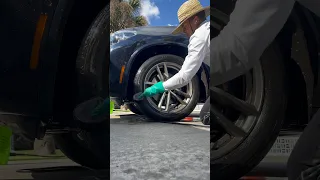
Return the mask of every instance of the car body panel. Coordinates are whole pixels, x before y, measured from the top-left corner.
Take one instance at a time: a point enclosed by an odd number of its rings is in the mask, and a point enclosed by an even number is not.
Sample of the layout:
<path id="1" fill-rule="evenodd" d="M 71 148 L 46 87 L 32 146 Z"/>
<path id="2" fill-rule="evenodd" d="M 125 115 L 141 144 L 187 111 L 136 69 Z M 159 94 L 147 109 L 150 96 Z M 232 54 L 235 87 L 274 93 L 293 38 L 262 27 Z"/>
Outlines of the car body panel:
<path id="1" fill-rule="evenodd" d="M 41 0 L 29 1 L 11 0 L 9 1 L 1 1 L 0 6 L 1 10 L 0 21 L 1 26 L 0 31 L 2 35 L 1 41 L 3 45 L 0 51 L 1 55 L 0 66 L 0 82 L 1 86 L 0 95 L 0 111 L 3 113 L 9 113 L 22 114 L 32 116 L 38 116 L 40 104 L 39 97 L 40 88 L 39 88 L 42 76 L 39 76 L 39 69 L 30 69 L 30 62 L 34 40 L 34 36 L 36 31 L 37 22 L 41 14 L 47 14 L 48 16 L 47 23 L 45 27 L 42 46 L 44 42 L 50 26 L 50 23 L 54 9 L 53 4 L 48 4 Z"/>
<path id="2" fill-rule="evenodd" d="M 85 7 L 87 12 L 83 17 L 88 18 L 81 21 L 83 25 L 85 21 L 85 26 L 78 26 L 79 34 L 77 38 L 73 37 L 73 41 L 77 41 L 78 45 L 73 47 L 73 53 L 64 57 L 63 61 L 73 61 L 70 66 L 70 73 L 76 68 L 73 64 L 76 59 L 76 52 L 89 26 L 98 13 L 107 5 L 107 1 L 95 2 L 90 3 L 84 0 L 80 0 L 76 2 L 73 0 L 39 0 L 27 1 L 12 0 L 8 1 L 1 1 L 0 6 L 1 11 L 0 20 L 0 31 L 3 35 L 1 43 L 5 45 L 0 50 L 2 56 L 0 62 L 0 83 L 2 88 L 0 88 L 0 114 L 20 115 L 24 116 L 49 118 L 53 115 L 54 107 L 53 107 L 55 96 L 56 77 L 59 69 L 58 64 L 61 59 L 61 49 L 64 39 L 66 39 L 65 29 L 69 23 L 71 13 L 82 13 Z M 47 16 L 47 19 L 40 44 L 38 65 L 34 69 L 30 68 L 30 62 L 34 41 L 34 37 L 36 33 L 38 20 L 41 15 Z M 75 26 L 75 21 L 80 16 L 74 15 L 70 26 Z"/>

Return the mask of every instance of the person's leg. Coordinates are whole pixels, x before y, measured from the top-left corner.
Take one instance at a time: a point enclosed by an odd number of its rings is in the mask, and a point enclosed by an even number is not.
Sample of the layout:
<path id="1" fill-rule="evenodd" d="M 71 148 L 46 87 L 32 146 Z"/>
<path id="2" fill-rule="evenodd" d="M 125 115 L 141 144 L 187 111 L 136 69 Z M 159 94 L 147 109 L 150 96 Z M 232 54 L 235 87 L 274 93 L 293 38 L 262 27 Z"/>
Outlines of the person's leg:
<path id="1" fill-rule="evenodd" d="M 200 119 L 204 125 L 210 125 L 210 97 L 209 97 L 204 104 L 200 112 Z"/>
<path id="2" fill-rule="evenodd" d="M 315 162 L 320 160 L 320 139 L 319 141 L 320 135 L 320 111 L 318 111 L 313 117 L 306 128 L 305 128 L 303 133 L 300 137 L 295 146 L 290 156 L 287 164 L 288 172 L 288 176 L 289 180 L 295 180 L 302 174 L 300 173 L 310 167 L 310 165 L 315 166 L 315 164 L 320 164 L 317 162 Z"/>

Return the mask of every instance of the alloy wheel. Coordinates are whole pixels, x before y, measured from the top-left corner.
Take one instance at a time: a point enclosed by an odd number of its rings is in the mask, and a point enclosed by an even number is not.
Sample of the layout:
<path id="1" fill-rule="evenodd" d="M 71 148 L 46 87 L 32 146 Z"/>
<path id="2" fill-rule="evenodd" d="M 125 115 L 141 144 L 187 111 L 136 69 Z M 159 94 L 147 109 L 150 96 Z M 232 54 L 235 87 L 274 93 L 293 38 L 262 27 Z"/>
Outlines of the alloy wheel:
<path id="1" fill-rule="evenodd" d="M 259 117 L 262 106 L 264 94 L 263 73 L 260 63 L 259 63 L 248 73 L 224 84 L 210 89 L 211 107 L 210 111 L 211 115 L 211 152 L 210 159 L 215 160 L 221 158 L 230 153 L 242 143 L 254 128 Z M 229 19 L 229 16 L 214 8 L 211 8 L 211 30 L 216 37 L 227 23 Z"/>
<path id="2" fill-rule="evenodd" d="M 151 106 L 159 111 L 165 113 L 178 112 L 184 109 L 188 104 L 191 100 L 193 92 L 192 82 L 186 85 L 186 86 L 165 92 L 159 95 L 152 97 L 148 97 L 147 99 Z M 149 87 L 160 81 L 164 81 L 168 79 L 177 73 L 181 69 L 181 65 L 175 63 L 169 62 L 162 62 L 157 64 L 148 71 L 145 77 L 144 82 L 144 89 Z"/>

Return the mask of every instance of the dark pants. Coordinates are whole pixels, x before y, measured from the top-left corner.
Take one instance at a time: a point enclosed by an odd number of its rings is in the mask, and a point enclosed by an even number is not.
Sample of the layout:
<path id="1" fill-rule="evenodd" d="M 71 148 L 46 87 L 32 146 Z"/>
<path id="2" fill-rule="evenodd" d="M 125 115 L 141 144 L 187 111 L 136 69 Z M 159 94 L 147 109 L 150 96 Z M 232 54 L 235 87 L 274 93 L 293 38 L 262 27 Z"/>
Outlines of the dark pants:
<path id="1" fill-rule="evenodd" d="M 320 110 L 314 115 L 312 119 L 307 126 L 297 142 L 291 154 L 287 164 L 288 170 L 288 176 L 289 180 L 296 180 L 302 173 L 304 174 L 314 173 L 316 174 L 308 178 L 304 175 L 301 175 L 305 177 L 299 179 L 310 180 L 317 179 L 320 173 L 315 172 L 320 170 L 320 168 L 316 167 L 319 163 L 320 159 L 320 139 L 319 141 L 320 135 Z M 314 167 L 314 169 L 310 168 Z"/>
<path id="2" fill-rule="evenodd" d="M 210 97 L 209 97 L 204 104 L 200 112 L 200 120 L 204 123 L 202 124 L 209 125 L 210 123 Z"/>

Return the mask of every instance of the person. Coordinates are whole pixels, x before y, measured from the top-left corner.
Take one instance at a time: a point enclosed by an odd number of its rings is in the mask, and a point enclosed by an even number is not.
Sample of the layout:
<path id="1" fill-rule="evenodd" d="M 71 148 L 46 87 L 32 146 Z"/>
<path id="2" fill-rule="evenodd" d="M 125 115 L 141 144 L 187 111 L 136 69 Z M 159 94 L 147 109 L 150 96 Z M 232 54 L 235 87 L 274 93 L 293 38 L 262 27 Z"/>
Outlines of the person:
<path id="1" fill-rule="evenodd" d="M 244 74 L 256 64 L 264 51 L 273 41 L 283 27 L 289 17 L 296 2 L 295 0 L 238 0 L 233 11 L 230 16 L 229 22 L 220 33 L 219 35 L 212 39 L 210 50 L 211 65 L 210 68 L 210 89 L 216 86 L 224 83 Z M 305 180 L 318 179 L 320 174 L 319 156 L 320 154 L 320 141 L 310 141 L 316 137 L 320 137 L 320 110 L 314 116 L 300 137 L 291 154 L 288 163 L 288 176 L 289 180 L 303 179 Z M 320 1 L 314 0 L 301 0 L 296 1 L 311 11 L 320 18 Z"/>
<path id="2" fill-rule="evenodd" d="M 206 17 L 210 15 L 210 7 L 203 7 L 198 0 L 189 0 L 184 3 L 181 6 L 178 10 L 178 14 L 179 26 L 171 33 L 178 34 L 184 32 L 189 38 L 188 53 L 182 66 L 180 71 L 166 81 L 161 81 L 145 89 L 139 98 L 146 97 L 151 97 L 164 92 L 168 91 L 169 94 L 171 90 L 182 87 L 188 84 L 196 74 L 200 68 L 203 63 L 209 67 L 210 67 L 210 21 L 206 20 Z M 210 123 L 210 98 L 208 98 L 202 108 L 200 114 L 200 118 L 204 124 L 209 125 Z"/>

